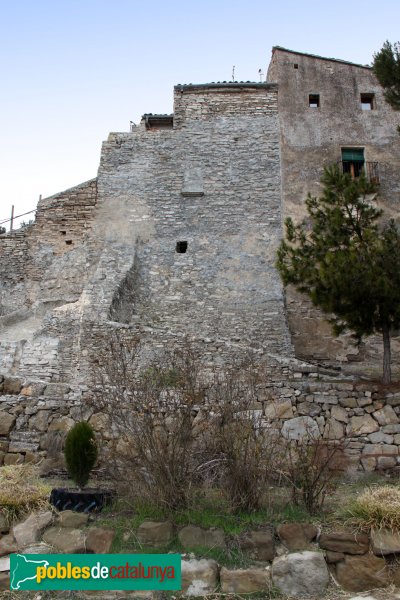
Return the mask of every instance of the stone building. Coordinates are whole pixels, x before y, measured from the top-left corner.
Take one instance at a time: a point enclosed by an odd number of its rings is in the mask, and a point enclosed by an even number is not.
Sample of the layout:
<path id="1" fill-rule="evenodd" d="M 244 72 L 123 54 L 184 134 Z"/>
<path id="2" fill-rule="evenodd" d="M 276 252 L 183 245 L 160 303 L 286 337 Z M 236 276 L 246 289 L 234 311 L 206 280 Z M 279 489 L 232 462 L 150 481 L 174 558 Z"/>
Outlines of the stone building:
<path id="1" fill-rule="evenodd" d="M 7 378 L 3 384 L 2 415 L 10 415 L 0 434 L 11 438 L 8 455 L 46 451 L 46 431 L 66 428 L 83 413 L 82 402 L 88 382 L 89 354 L 95 350 L 100 336 L 119 328 L 132 337 L 138 333 L 152 350 L 177 344 L 186 336 L 214 363 L 224 363 L 241 351 L 254 351 L 266 361 L 284 400 L 293 396 L 294 411 L 288 410 L 285 417 L 294 417 L 302 392 L 287 383 L 295 370 L 299 377 L 316 369 L 295 357 L 346 367 L 356 358 L 360 369 L 373 369 L 380 360 L 380 340 L 370 340 L 359 352 L 344 338 L 334 340 L 326 323 L 307 301 L 288 290 L 287 300 L 274 264 L 285 216 L 302 217 L 307 192 L 317 192 L 323 166 L 338 161 L 356 175 L 361 169 L 380 182 L 379 201 L 389 214 L 396 217 L 399 198 L 400 139 L 396 132 L 397 116 L 384 102 L 382 92 L 369 67 L 289 51 L 275 46 L 266 83 L 220 83 L 175 86 L 173 115 L 144 115 L 139 126 L 126 133 L 111 133 L 103 145 L 97 178 L 39 202 L 34 225 L 0 236 L 0 372 Z M 325 418 L 330 418 L 330 400 L 323 401 Z M 400 349 L 396 341 L 393 348 L 395 360 Z M 325 420 L 318 425 L 323 433 Z"/>

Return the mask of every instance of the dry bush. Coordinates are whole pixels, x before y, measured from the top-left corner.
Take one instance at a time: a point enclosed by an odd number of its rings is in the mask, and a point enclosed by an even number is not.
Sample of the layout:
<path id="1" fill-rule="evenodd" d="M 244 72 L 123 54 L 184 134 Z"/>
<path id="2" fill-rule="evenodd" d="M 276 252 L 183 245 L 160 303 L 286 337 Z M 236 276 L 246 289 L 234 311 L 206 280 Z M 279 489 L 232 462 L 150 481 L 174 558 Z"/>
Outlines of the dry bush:
<path id="1" fill-rule="evenodd" d="M 92 403 L 95 410 L 107 416 L 107 426 L 103 433 L 109 474 L 119 482 L 127 482 L 130 493 L 170 510 L 187 506 L 196 481 L 204 466 L 208 462 L 207 451 L 204 445 L 206 420 L 197 418 L 205 404 L 204 390 L 200 381 L 198 364 L 194 355 L 188 347 L 158 358 L 144 367 L 142 363 L 142 350 L 138 340 L 126 341 L 116 334 L 97 356 L 97 367 L 94 371 L 95 383 L 95 393 Z"/>
<path id="2" fill-rule="evenodd" d="M 217 458 L 220 482 L 234 511 L 257 511 L 265 499 L 267 489 L 278 467 L 280 456 L 276 442 L 276 431 L 267 428 L 262 407 L 258 401 L 257 386 L 264 378 L 263 372 L 250 361 L 247 360 L 236 365 L 231 369 L 219 375 L 214 382 L 210 392 L 217 417 L 213 428 L 214 454 Z"/>
<path id="3" fill-rule="evenodd" d="M 365 530 L 384 528 L 398 531 L 400 528 L 400 488 L 394 486 L 384 485 L 382 486 L 369 488 L 360 494 L 351 504 L 346 511 L 351 523 Z"/>
<path id="4" fill-rule="evenodd" d="M 33 510 L 48 508 L 48 500 L 51 488 L 40 480 L 38 467 L 30 463 L 25 464 L 5 466 L 0 467 L 0 510 L 4 515 L 9 523 L 22 517 L 26 514 Z"/>
<path id="5" fill-rule="evenodd" d="M 326 497 L 336 489 L 339 477 L 345 471 L 347 460 L 345 454 L 346 441 L 332 441 L 321 438 L 308 430 L 305 436 L 298 440 L 291 440 L 287 442 L 285 463 L 282 473 L 284 477 L 289 484 L 291 489 L 293 503 L 297 505 L 302 503 L 310 516 L 322 510 Z"/>

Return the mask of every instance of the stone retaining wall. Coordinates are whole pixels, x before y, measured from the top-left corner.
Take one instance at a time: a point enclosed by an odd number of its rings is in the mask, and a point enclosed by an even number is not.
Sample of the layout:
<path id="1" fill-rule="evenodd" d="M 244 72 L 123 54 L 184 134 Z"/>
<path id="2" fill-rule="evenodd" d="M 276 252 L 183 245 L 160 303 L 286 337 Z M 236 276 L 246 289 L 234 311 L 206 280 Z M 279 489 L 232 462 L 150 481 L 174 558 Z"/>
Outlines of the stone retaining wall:
<path id="1" fill-rule="evenodd" d="M 260 411 L 267 425 L 287 439 L 298 439 L 307 434 L 334 442 L 346 439 L 345 448 L 349 471 L 397 470 L 400 463 L 400 386 L 394 386 L 389 390 L 370 383 L 330 378 L 306 369 L 295 372 L 285 385 L 277 380 L 257 387 L 258 400 L 253 406 L 253 410 Z M 11 464 L 28 460 L 49 459 L 44 465 L 62 467 L 62 444 L 67 431 L 79 420 L 88 419 L 97 431 L 107 431 L 107 418 L 88 406 L 86 400 L 91 393 L 88 388 L 59 383 L 0 376 L 0 464 Z"/>
<path id="2" fill-rule="evenodd" d="M 137 546 L 136 552 L 155 551 L 173 551 L 178 544 L 182 549 L 182 593 L 187 596 L 205 596 L 219 590 L 223 593 L 266 593 L 273 585 L 283 594 L 297 598 L 308 596 L 319 598 L 324 594 L 332 577 L 344 590 L 358 592 L 395 585 L 400 587 L 400 566 L 394 559 L 400 554 L 400 535 L 387 530 L 372 531 L 370 535 L 343 528 L 329 532 L 309 523 L 288 523 L 274 527 L 268 524 L 235 536 L 226 536 L 221 528 L 205 529 L 191 525 L 175 528 L 170 521 L 161 522 L 145 521 L 133 532 L 128 530 L 123 534 L 126 542 Z M 9 555 L 16 552 L 30 554 L 67 553 L 111 553 L 115 531 L 96 526 L 96 519 L 85 514 L 67 510 L 59 513 L 49 511 L 33 514 L 10 529 L 0 513 L 0 590 L 8 586 Z M 215 560 L 205 557 L 215 549 L 228 555 L 233 547 L 241 559 L 242 567 L 221 567 Z"/>

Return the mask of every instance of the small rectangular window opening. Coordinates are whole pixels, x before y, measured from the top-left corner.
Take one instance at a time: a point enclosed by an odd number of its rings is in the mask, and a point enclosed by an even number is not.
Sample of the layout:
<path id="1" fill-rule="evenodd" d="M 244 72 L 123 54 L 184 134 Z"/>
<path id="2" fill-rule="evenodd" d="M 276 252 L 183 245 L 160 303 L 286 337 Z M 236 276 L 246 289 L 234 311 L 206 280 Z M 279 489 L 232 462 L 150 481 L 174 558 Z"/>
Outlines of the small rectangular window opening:
<path id="1" fill-rule="evenodd" d="M 188 243 L 187 241 L 178 241 L 176 244 L 176 252 L 179 253 L 186 253 L 187 249 Z"/>
<path id="2" fill-rule="evenodd" d="M 361 106 L 362 110 L 373 110 L 374 108 L 374 94 L 361 94 L 360 99 L 361 97 Z"/>
<path id="3" fill-rule="evenodd" d="M 312 108 L 319 108 L 320 106 L 320 98 L 319 94 L 310 94 L 309 97 L 309 107 Z"/>
<path id="4" fill-rule="evenodd" d="M 72 240 L 66 240 L 66 245 L 72 245 Z"/>
<path id="5" fill-rule="evenodd" d="M 298 69 L 298 64 L 296 63 L 292 66 L 294 66 L 294 69 Z"/>

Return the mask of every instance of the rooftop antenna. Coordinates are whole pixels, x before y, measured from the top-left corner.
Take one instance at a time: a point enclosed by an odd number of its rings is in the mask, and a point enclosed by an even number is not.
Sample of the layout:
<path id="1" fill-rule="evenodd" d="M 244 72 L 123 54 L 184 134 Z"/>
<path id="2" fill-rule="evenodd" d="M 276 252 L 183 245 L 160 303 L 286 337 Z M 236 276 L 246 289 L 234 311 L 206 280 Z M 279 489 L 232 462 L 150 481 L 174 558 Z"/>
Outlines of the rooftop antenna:
<path id="1" fill-rule="evenodd" d="M 232 82 L 236 81 L 235 80 L 235 64 L 232 69 Z"/>
<path id="2" fill-rule="evenodd" d="M 263 69 L 259 68 L 258 73 L 259 73 L 260 83 L 262 83 L 263 75 L 262 70 Z"/>

